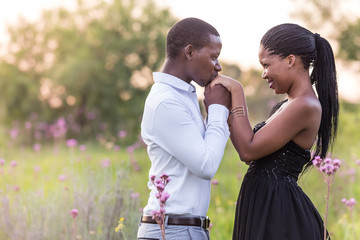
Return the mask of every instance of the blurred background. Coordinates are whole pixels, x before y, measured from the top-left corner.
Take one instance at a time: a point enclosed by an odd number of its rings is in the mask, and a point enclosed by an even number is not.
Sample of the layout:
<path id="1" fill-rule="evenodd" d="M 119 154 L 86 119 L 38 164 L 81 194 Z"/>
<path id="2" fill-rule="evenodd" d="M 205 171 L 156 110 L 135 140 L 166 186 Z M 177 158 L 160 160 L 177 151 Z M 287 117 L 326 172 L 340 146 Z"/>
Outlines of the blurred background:
<path id="1" fill-rule="evenodd" d="M 341 198 L 360 198 L 360 189 L 355 187 L 358 180 L 360 160 L 360 132 L 358 128 L 360 119 L 360 0 L 255 0 L 249 1 L 227 0 L 56 0 L 13 0 L 0 3 L 0 234 L 0 240 L 28 239 L 134 239 L 141 207 L 145 206 L 148 193 L 146 186 L 149 163 L 144 146 L 139 136 L 141 120 L 145 99 L 153 82 L 151 73 L 161 69 L 165 55 L 165 42 L 167 31 L 176 21 L 186 17 L 196 17 L 211 23 L 220 33 L 223 44 L 220 60 L 224 74 L 235 78 L 242 82 L 245 88 L 250 117 L 253 125 L 267 118 L 272 107 L 285 96 L 276 96 L 261 77 L 262 69 L 258 61 L 258 50 L 260 39 L 267 30 L 275 25 L 287 22 L 296 23 L 318 33 L 331 43 L 336 59 L 341 106 L 339 132 L 332 156 L 343 159 L 345 163 L 339 184 L 335 184 L 330 223 L 334 239 L 353 239 L 360 236 L 360 224 L 353 206 L 344 209 Z M 234 204 L 246 167 L 241 164 L 231 144 L 228 144 L 214 187 L 209 213 L 214 225 L 210 235 L 215 239 L 231 239 Z M 321 212 L 324 208 L 323 183 L 314 173 L 302 183 Z M 69 214 L 73 207 L 78 211 L 79 217 Z M 203 89 L 198 86 L 198 96 L 201 103 Z M 122 215 L 126 221 L 118 221 Z"/>
<path id="2" fill-rule="evenodd" d="M 246 87 L 250 112 L 254 121 L 262 119 L 269 113 L 267 109 L 282 96 L 275 96 L 260 77 L 261 68 L 257 59 L 259 42 L 263 34 L 271 27 L 284 22 L 293 22 L 304 26 L 328 39 L 332 44 L 337 60 L 340 96 L 342 100 L 352 104 L 360 103 L 360 81 L 358 77 L 360 70 L 360 2 L 356 0 L 328 0 L 324 1 L 310 0 L 275 0 L 270 3 L 258 0 L 245 2 L 228 0 L 222 1 L 158 0 L 148 1 L 124 0 L 120 1 L 42 0 L 26 1 L 14 0 L 1 5 L 0 12 L 1 19 L 0 56 L 0 120 L 4 126 L 16 128 L 34 120 L 50 124 L 63 119 L 70 127 L 66 134 L 87 137 L 95 137 L 98 129 L 102 132 L 114 132 L 126 129 L 134 137 L 139 131 L 139 125 L 145 97 L 152 83 L 151 72 L 160 70 L 164 59 L 165 41 L 166 33 L 175 21 L 185 17 L 197 17 L 209 22 L 217 28 L 223 40 L 223 48 L 220 58 L 224 68 L 223 72 L 240 80 Z M 203 95 L 200 88 L 199 99 Z"/>

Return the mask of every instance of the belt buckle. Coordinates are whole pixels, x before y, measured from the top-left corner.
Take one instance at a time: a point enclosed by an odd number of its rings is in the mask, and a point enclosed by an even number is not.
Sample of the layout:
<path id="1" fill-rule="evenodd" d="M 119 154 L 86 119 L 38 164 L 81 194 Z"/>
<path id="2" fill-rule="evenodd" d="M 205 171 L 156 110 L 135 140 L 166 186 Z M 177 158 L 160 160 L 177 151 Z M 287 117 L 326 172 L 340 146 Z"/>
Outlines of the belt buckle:
<path id="1" fill-rule="evenodd" d="M 203 227 L 206 229 L 208 229 L 210 225 L 210 220 L 208 216 L 206 216 L 203 220 Z"/>

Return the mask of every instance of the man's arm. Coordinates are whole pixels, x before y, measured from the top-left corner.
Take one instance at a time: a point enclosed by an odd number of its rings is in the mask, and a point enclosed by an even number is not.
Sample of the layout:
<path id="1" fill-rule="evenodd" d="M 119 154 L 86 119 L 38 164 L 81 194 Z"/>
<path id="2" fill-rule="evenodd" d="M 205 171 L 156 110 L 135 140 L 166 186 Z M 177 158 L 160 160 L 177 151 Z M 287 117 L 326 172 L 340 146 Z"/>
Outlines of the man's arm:
<path id="1" fill-rule="evenodd" d="M 161 103 L 157 108 L 154 117 L 154 126 L 153 131 L 156 132 L 156 143 L 184 164 L 192 173 L 201 178 L 206 179 L 211 179 L 217 171 L 224 153 L 225 147 L 230 134 L 227 124 L 227 120 L 229 112 L 223 105 L 217 104 L 213 104 L 209 106 L 208 123 L 204 137 L 193 118 L 192 114 L 186 106 L 182 102 L 175 100 L 168 100 Z"/>

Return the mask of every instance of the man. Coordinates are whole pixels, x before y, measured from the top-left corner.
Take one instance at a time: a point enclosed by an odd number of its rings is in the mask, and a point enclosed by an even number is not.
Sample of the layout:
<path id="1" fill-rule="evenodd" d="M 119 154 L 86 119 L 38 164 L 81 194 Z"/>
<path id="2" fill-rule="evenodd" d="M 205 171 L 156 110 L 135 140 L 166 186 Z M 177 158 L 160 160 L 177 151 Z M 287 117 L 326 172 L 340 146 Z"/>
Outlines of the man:
<path id="1" fill-rule="evenodd" d="M 166 58 L 162 71 L 153 73 L 154 83 L 145 103 L 145 107 L 141 127 L 141 134 L 144 141 L 147 145 L 148 154 L 151 161 L 150 176 L 154 175 L 158 177 L 164 173 L 168 175 L 171 179 L 165 190 L 170 196 L 166 203 L 166 216 L 165 220 L 166 238 L 208 240 L 209 234 L 207 229 L 209 221 L 206 217 L 210 200 L 210 182 L 219 167 L 229 135 L 227 122 L 230 104 L 230 94 L 226 89 L 219 85 L 206 92 L 205 106 L 208 114 L 206 123 L 204 123 L 200 110 L 195 88 L 191 83 L 192 80 L 202 87 L 207 86 L 218 74 L 221 68 L 218 58 L 222 47 L 222 43 L 218 32 L 213 26 L 199 19 L 193 18 L 186 18 L 176 23 L 170 30 L 167 36 L 166 53 Z M 159 203 L 156 197 L 157 190 L 149 180 L 148 186 L 151 191 L 148 201 L 143 213 L 138 231 L 138 239 L 162 239 L 160 229 L 152 217 L 152 210 L 159 210 Z"/>

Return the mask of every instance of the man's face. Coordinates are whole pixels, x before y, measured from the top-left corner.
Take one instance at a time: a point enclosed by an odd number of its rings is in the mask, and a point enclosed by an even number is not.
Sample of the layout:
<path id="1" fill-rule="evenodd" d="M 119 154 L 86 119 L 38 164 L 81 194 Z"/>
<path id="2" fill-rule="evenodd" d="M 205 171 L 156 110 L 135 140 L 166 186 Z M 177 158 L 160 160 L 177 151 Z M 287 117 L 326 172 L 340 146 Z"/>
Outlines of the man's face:
<path id="1" fill-rule="evenodd" d="M 203 87 L 207 85 L 217 76 L 219 71 L 221 71 L 221 66 L 218 60 L 222 47 L 222 43 L 220 37 L 214 35 L 210 35 L 210 40 L 209 44 L 198 50 L 194 50 L 193 54 L 194 54 L 191 60 L 189 72 L 190 72 L 192 80 L 196 82 L 199 85 Z"/>

